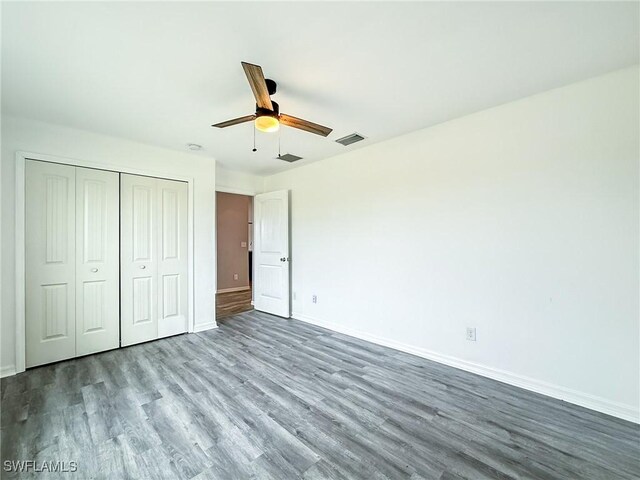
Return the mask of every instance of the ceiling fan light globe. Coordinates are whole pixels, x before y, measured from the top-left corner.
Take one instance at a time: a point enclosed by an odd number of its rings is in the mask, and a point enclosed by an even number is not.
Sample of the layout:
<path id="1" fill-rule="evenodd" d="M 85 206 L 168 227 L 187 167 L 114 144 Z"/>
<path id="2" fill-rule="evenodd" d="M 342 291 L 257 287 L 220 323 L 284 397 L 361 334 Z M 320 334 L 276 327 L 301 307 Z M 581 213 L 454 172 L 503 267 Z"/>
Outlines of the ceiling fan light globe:
<path id="1" fill-rule="evenodd" d="M 279 128 L 279 121 L 276 117 L 264 115 L 265 116 L 258 116 L 255 120 L 255 126 L 259 131 L 266 132 L 276 132 Z"/>

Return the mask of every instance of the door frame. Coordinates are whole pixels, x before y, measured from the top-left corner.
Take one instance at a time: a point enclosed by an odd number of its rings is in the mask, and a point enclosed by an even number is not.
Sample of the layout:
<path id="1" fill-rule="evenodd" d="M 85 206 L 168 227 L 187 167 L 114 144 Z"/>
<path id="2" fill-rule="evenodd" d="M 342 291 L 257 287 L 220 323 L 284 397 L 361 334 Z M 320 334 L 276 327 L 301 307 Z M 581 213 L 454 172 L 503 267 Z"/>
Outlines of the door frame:
<path id="1" fill-rule="evenodd" d="M 193 177 L 189 177 L 141 169 L 132 168 L 114 164 L 93 162 L 52 155 L 21 151 L 17 151 L 15 157 L 16 162 L 15 181 L 15 244 L 16 256 L 15 279 L 16 292 L 15 299 L 16 304 L 15 357 L 15 373 L 25 372 L 26 362 L 26 319 L 25 250 L 25 188 L 25 169 L 27 160 L 33 160 L 108 171 L 161 178 L 185 182 L 188 184 L 188 246 L 188 318 L 187 333 L 194 333 L 194 305 L 195 301 L 193 248 L 194 242 L 194 204 Z"/>

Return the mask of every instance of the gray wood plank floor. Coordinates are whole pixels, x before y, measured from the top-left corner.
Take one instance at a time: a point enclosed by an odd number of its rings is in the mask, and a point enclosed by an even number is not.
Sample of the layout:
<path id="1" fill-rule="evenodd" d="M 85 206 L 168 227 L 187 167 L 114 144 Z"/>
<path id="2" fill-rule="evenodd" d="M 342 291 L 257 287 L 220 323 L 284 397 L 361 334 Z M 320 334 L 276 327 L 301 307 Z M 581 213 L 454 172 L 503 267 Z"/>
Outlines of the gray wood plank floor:
<path id="1" fill-rule="evenodd" d="M 175 337 L 38 368 L 2 380 L 2 460 L 78 461 L 76 474 L 22 474 L 18 478 L 139 479 L 405 479 L 640 479 L 640 426 L 415 357 L 292 320 L 285 320 L 253 311 L 230 318 L 217 330 Z M 5 471 L 2 478 L 17 478 Z"/>

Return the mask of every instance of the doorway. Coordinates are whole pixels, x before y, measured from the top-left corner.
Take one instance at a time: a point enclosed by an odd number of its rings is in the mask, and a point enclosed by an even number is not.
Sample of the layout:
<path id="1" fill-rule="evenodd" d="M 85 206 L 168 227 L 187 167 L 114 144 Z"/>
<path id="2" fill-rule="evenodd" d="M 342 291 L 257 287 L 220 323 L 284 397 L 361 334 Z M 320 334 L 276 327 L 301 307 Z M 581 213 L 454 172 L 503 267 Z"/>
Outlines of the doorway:
<path id="1" fill-rule="evenodd" d="M 252 262 L 253 244 L 253 196 L 222 192 L 216 192 L 216 235 L 217 273 L 216 316 L 217 320 L 253 309 L 252 300 L 253 268 Z"/>

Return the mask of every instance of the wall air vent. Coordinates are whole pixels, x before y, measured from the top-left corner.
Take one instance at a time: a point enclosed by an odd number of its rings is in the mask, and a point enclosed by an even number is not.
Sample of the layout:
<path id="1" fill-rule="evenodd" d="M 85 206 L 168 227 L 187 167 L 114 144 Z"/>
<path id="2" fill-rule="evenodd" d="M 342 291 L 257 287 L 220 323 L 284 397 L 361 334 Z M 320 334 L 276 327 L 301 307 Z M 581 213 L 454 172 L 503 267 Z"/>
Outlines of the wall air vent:
<path id="1" fill-rule="evenodd" d="M 348 135 L 339 139 L 335 140 L 338 143 L 342 144 L 343 146 L 347 146 L 365 139 L 365 137 L 357 133 L 353 133 L 353 134 Z"/>
<path id="2" fill-rule="evenodd" d="M 292 163 L 302 159 L 303 158 L 289 153 L 286 154 L 277 156 L 277 159 L 283 160 L 287 162 Z"/>

